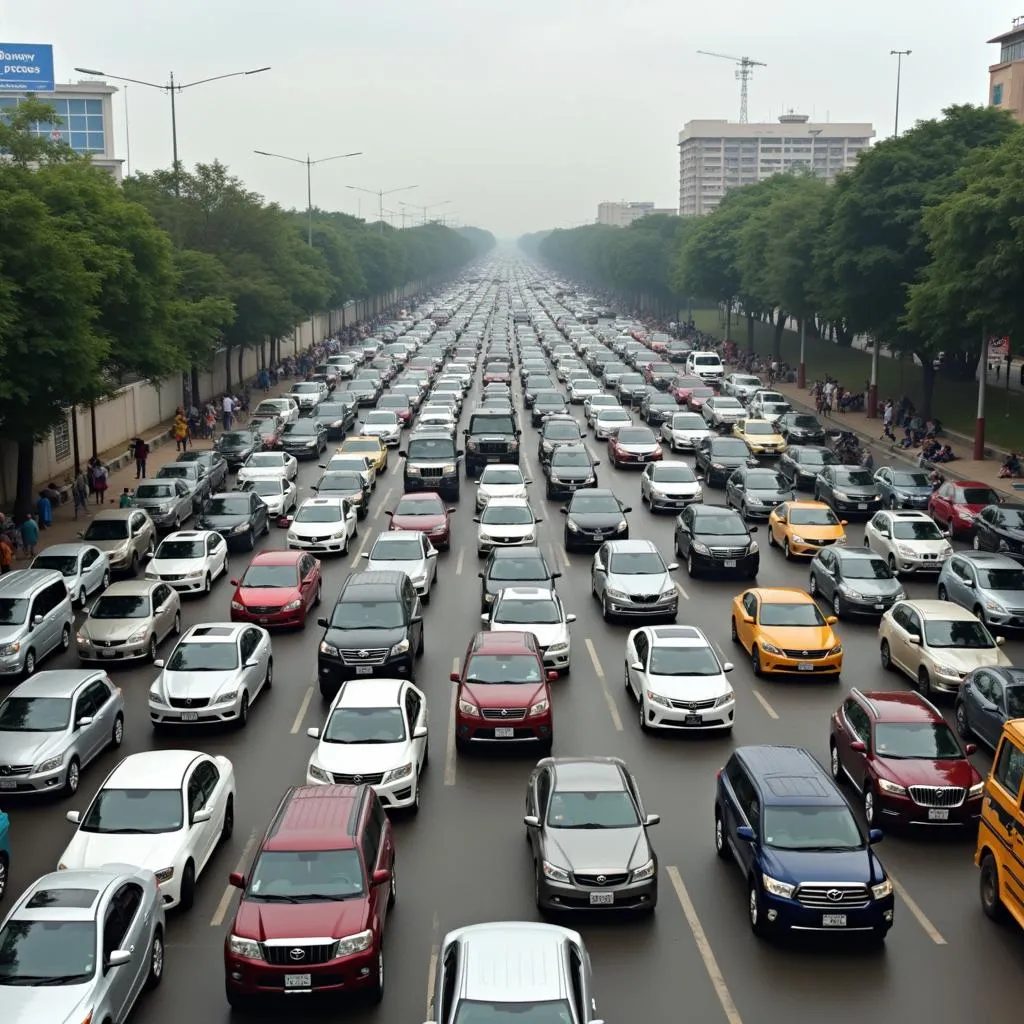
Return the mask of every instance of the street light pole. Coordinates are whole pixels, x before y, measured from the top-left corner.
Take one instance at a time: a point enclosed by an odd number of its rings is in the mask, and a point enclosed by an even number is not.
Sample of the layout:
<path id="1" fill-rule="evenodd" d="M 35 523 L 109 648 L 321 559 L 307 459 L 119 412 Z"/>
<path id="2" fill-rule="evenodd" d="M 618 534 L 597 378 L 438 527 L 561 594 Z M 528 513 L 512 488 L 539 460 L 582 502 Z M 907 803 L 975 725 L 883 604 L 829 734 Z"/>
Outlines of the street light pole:
<path id="1" fill-rule="evenodd" d="M 379 226 L 379 232 L 383 233 L 384 219 L 384 215 L 383 198 L 388 195 L 417 188 L 418 185 L 403 186 L 388 190 L 374 189 L 369 189 L 362 187 L 347 185 L 349 189 L 373 195 L 378 198 L 379 216 L 378 224 Z"/>
<path id="2" fill-rule="evenodd" d="M 908 56 L 913 53 L 909 48 L 905 50 L 891 50 L 889 55 L 896 55 L 898 59 L 894 124 L 894 137 L 898 137 L 899 131 L 899 115 L 901 84 L 901 76 L 902 60 L 903 56 Z"/>
<path id="3" fill-rule="evenodd" d="M 984 325 L 982 329 L 981 346 L 978 367 L 978 390 L 976 423 L 973 442 L 973 451 L 972 456 L 975 461 L 983 461 L 985 456 L 985 433 L 986 417 L 985 408 L 989 344 L 986 330 Z"/>
<path id="4" fill-rule="evenodd" d="M 424 225 L 427 223 L 427 211 L 429 210 L 448 205 L 454 201 L 450 200 L 441 201 L 436 203 L 423 205 L 417 204 L 411 204 L 400 201 L 400 206 L 407 206 L 413 209 L 421 211 L 421 224 Z"/>
<path id="5" fill-rule="evenodd" d="M 252 150 L 255 154 L 288 161 L 294 163 L 305 165 L 307 181 L 307 241 L 311 248 L 313 244 L 313 211 L 311 177 L 312 166 L 341 159 L 362 155 L 361 151 L 343 154 L 315 160 L 311 160 L 308 154 L 305 159 L 259 150 Z"/>

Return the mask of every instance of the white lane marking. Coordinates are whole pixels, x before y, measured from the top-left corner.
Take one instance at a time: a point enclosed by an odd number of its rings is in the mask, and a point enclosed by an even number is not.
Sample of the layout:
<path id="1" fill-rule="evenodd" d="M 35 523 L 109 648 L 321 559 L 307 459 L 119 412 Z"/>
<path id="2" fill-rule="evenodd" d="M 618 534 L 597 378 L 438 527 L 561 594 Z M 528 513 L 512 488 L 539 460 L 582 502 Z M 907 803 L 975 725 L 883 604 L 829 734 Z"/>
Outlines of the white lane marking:
<path id="1" fill-rule="evenodd" d="M 921 908 L 905 888 L 890 872 L 889 878 L 896 893 L 905 904 L 930 940 L 937 945 L 947 945 L 946 940 L 930 920 Z"/>
<path id="2" fill-rule="evenodd" d="M 380 503 L 381 507 L 386 510 L 394 490 L 393 488 L 389 488 L 384 495 L 384 496 Z"/>
<path id="3" fill-rule="evenodd" d="M 758 689 L 752 687 L 752 692 L 755 697 L 769 717 L 774 720 L 779 720 L 779 715 L 768 701 Z"/>
<path id="4" fill-rule="evenodd" d="M 227 885 L 210 922 L 210 927 L 220 927 L 223 923 L 230 908 L 235 891 L 234 887 Z M 257 841 L 258 834 L 255 828 L 250 834 L 242 851 L 235 870 L 239 873 L 244 872 L 252 855 L 252 851 Z"/>
<path id="5" fill-rule="evenodd" d="M 669 865 L 666 870 L 692 933 L 707 974 L 722 1008 L 728 1024 L 742 1024 L 742 1020 L 698 915 L 677 867 Z"/>
<path id="6" fill-rule="evenodd" d="M 712 643 L 715 649 L 722 661 L 726 661 L 727 660 L 722 647 L 718 641 L 712 638 Z"/>
<path id="7" fill-rule="evenodd" d="M 436 911 L 433 916 L 431 933 L 432 937 L 431 952 L 428 969 L 426 1020 L 433 1020 L 434 1000 L 437 964 L 440 950 L 438 939 L 439 923 Z"/>
<path id="8" fill-rule="evenodd" d="M 564 568 L 570 568 L 572 563 L 568 553 L 564 547 L 557 544 L 553 546 L 556 553 L 556 557 L 560 559 Z"/>
<path id="9" fill-rule="evenodd" d="M 455 743 L 457 722 L 456 714 L 457 706 L 458 683 L 451 681 L 451 692 L 449 722 L 449 726 L 446 744 L 445 775 L 444 781 L 446 786 L 454 786 L 456 782 L 456 747 Z M 456 674 L 459 670 L 459 657 L 453 657 L 452 672 Z"/>
<path id="10" fill-rule="evenodd" d="M 680 596 L 681 597 L 686 600 L 689 600 L 689 595 L 687 592 L 679 582 L 675 582 L 675 587 Z"/>
<path id="11" fill-rule="evenodd" d="M 594 645 L 590 638 L 586 638 L 585 643 L 593 665 L 595 673 L 599 681 L 614 727 L 618 731 L 623 731 L 623 725 L 621 717 L 608 686 L 604 671 Z"/>
<path id="12" fill-rule="evenodd" d="M 465 548 L 460 548 L 456 564 L 455 571 L 455 575 L 462 575 L 464 564 Z"/>
<path id="13" fill-rule="evenodd" d="M 291 735 L 298 734 L 309 708 L 309 706 L 314 694 L 314 687 L 311 686 L 307 688 L 294 721 L 290 730 Z"/>

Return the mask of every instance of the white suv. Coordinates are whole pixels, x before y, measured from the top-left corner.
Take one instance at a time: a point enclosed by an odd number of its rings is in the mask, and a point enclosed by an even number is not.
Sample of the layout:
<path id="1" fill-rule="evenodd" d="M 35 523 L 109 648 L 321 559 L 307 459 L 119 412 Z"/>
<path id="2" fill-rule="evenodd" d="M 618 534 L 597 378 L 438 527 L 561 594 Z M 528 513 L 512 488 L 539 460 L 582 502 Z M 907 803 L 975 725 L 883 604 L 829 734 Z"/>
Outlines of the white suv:
<path id="1" fill-rule="evenodd" d="M 717 353 L 702 351 L 693 351 L 688 354 L 685 370 L 686 375 L 695 375 L 710 383 L 722 381 L 725 375 L 725 369 Z"/>
<path id="2" fill-rule="evenodd" d="M 924 511 L 885 510 L 877 512 L 865 526 L 865 542 L 870 549 L 885 558 L 894 574 L 938 573 L 953 550 L 947 536 Z"/>

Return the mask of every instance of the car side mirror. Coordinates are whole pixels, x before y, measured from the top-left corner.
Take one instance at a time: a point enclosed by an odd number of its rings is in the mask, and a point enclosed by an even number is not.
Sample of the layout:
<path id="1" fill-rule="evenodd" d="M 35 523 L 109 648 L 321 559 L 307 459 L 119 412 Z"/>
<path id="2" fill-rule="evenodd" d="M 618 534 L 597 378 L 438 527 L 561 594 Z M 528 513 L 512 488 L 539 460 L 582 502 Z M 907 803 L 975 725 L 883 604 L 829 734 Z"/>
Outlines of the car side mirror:
<path id="1" fill-rule="evenodd" d="M 325 629 L 329 628 L 329 619 L 321 617 L 317 619 L 317 625 Z"/>
<path id="2" fill-rule="evenodd" d="M 77 531 L 77 536 L 84 539 L 85 535 L 85 531 Z"/>
<path id="3" fill-rule="evenodd" d="M 562 578 L 562 574 L 559 570 L 551 573 L 551 579 L 554 580 Z"/>
<path id="4" fill-rule="evenodd" d="M 883 841 L 884 837 L 884 832 L 880 829 L 870 829 L 868 835 L 869 843 L 873 845 Z"/>
<path id="5" fill-rule="evenodd" d="M 974 589 L 975 585 L 973 580 L 965 579 L 961 581 L 964 586 L 969 589 Z"/>
<path id="6" fill-rule="evenodd" d="M 381 868 L 374 871 L 373 873 L 371 882 L 374 886 L 388 884 L 391 880 L 392 874 L 390 870 L 386 868 Z"/>
<path id="7" fill-rule="evenodd" d="M 656 825 L 661 822 L 661 818 L 659 814 L 652 813 L 646 815 L 645 824 L 648 827 Z"/>
<path id="8" fill-rule="evenodd" d="M 119 949 L 111 952 L 106 959 L 103 967 L 110 969 L 124 966 L 130 963 L 132 959 L 132 952 L 125 949 Z"/>
<path id="9" fill-rule="evenodd" d="M 42 615 L 38 614 L 33 617 L 32 621 L 32 625 L 35 626 L 41 625 L 44 620 Z"/>
<path id="10" fill-rule="evenodd" d="M 401 449 L 398 451 L 398 455 L 403 458 L 407 458 L 407 454 L 405 450 Z"/>
<path id="11" fill-rule="evenodd" d="M 239 587 L 240 583 L 238 579 L 230 579 L 230 584 L 235 587 Z"/>
<path id="12" fill-rule="evenodd" d="M 94 718 L 93 716 L 83 716 L 76 721 L 76 728 L 85 728 L 93 724 Z"/>
<path id="13" fill-rule="evenodd" d="M 191 822 L 193 825 L 203 823 L 210 821 L 213 815 L 212 809 L 208 808 L 203 808 L 196 811 L 191 818 Z"/>
<path id="14" fill-rule="evenodd" d="M 384 515 L 389 518 L 393 517 L 394 513 L 392 510 L 385 510 Z"/>
<path id="15" fill-rule="evenodd" d="M 679 569 L 679 564 L 674 562 L 670 563 L 666 567 L 668 571 L 674 571 Z"/>
<path id="16" fill-rule="evenodd" d="M 737 827 L 736 832 L 737 838 L 746 842 L 754 842 L 756 837 L 752 827 L 745 825 L 741 825 Z"/>
<path id="17" fill-rule="evenodd" d="M 465 453 L 463 449 L 458 449 L 456 452 L 456 457 L 459 458 L 463 457 Z M 530 482 L 532 481 L 528 481 L 526 482 Z"/>
<path id="18" fill-rule="evenodd" d="M 977 752 L 977 745 L 973 743 L 969 743 L 965 745 L 964 751 L 968 755 L 972 755 Z"/>
<path id="19" fill-rule="evenodd" d="M 851 750 L 857 753 L 867 753 L 867 746 L 865 742 L 861 740 L 854 740 L 850 746 Z"/>
<path id="20" fill-rule="evenodd" d="M 472 519 L 473 524 L 474 523 L 479 524 L 481 520 L 481 517 L 475 515 Z"/>
<path id="21" fill-rule="evenodd" d="M 456 683 L 460 682 L 461 677 L 459 673 L 455 671 L 451 672 L 449 677 L 451 681 Z"/>
<path id="22" fill-rule="evenodd" d="M 572 623 L 577 621 L 577 616 L 573 613 L 568 613 L 565 618 L 566 623 Z"/>
<path id="23" fill-rule="evenodd" d="M 568 513 L 568 508 L 564 506 L 559 509 L 560 514 L 565 515 L 569 514 Z"/>
<path id="24" fill-rule="evenodd" d="M 921 645 L 921 637 L 915 634 L 907 636 L 907 642 L 913 645 Z"/>
<path id="25" fill-rule="evenodd" d="M 1002 636 L 995 637 L 995 641 L 998 646 L 1003 646 L 1006 641 L 1006 637 Z"/>
<path id="26" fill-rule="evenodd" d="M 748 531 L 748 533 L 752 534 L 758 532 L 758 527 L 756 526 L 751 526 Z"/>
<path id="27" fill-rule="evenodd" d="M 244 889 L 247 881 L 246 876 L 241 872 L 231 872 L 228 879 L 229 885 L 235 888 Z"/>
<path id="28" fill-rule="evenodd" d="M 832 616 L 827 616 L 825 621 L 829 625 L 835 625 L 838 621 L 838 617 L 831 615 Z"/>
<path id="29" fill-rule="evenodd" d="M 524 824 L 527 828 L 537 828 L 540 824 L 540 820 L 538 816 L 534 815 L 526 815 L 523 820 Z"/>
<path id="30" fill-rule="evenodd" d="M 427 738 L 428 734 L 428 729 L 426 725 L 416 726 L 413 732 L 413 739 Z"/>
<path id="31" fill-rule="evenodd" d="M 478 574 L 478 578 L 482 580 L 486 577 L 484 572 L 479 572 Z"/>
<path id="32" fill-rule="evenodd" d="M 840 525 L 844 527 L 848 525 L 848 521 L 846 520 L 840 520 Z"/>
<path id="33" fill-rule="evenodd" d="M 152 560 L 155 556 L 155 551 L 147 551 L 143 557 L 147 560 Z"/>
<path id="34" fill-rule="evenodd" d="M 750 624 L 754 622 L 754 618 L 748 614 L 744 612 L 742 616 L 742 619 L 744 623 Z"/>
<path id="35" fill-rule="evenodd" d="M 80 824 L 81 818 L 81 812 L 79 811 L 74 810 L 66 812 L 66 820 L 70 823 L 76 825 Z"/>
<path id="36" fill-rule="evenodd" d="M 555 670 L 547 670 L 546 677 L 548 681 L 556 681 L 559 677 L 559 673 Z"/>
<path id="37" fill-rule="evenodd" d="M 312 739 L 319 740 L 321 732 L 319 727 L 311 727 L 307 729 L 307 736 Z"/>
<path id="38" fill-rule="evenodd" d="M 544 522 L 544 518 L 542 517 L 535 517 L 534 520 L 535 524 L 539 524 Z"/>
<path id="39" fill-rule="evenodd" d="M 627 514 L 632 512 L 632 507 L 630 506 L 626 506 L 621 509 L 622 514 Z"/>

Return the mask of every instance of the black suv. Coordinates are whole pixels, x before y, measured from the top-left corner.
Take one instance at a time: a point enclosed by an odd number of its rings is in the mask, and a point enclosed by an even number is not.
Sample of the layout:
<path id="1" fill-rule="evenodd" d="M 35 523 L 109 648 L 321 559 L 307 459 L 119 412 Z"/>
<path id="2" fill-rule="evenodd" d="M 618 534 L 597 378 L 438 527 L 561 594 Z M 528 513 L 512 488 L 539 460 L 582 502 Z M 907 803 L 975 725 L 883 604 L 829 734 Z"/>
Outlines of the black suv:
<path id="1" fill-rule="evenodd" d="M 346 680 L 363 676 L 404 677 L 414 681 L 416 659 L 422 655 L 424 646 L 423 621 L 419 598 L 410 579 L 405 573 L 394 571 L 365 571 L 350 574 L 343 585 L 330 617 L 318 619 L 318 623 L 325 631 L 318 648 L 318 677 L 320 694 L 331 701 Z"/>
<path id="2" fill-rule="evenodd" d="M 759 553 L 757 545 L 750 536 L 758 528 L 748 526 L 740 514 L 731 508 L 702 503 L 689 506 L 676 518 L 674 532 L 674 546 L 676 554 L 685 561 L 689 576 L 696 577 L 702 573 L 725 573 L 745 576 L 754 580 L 759 570 Z"/>
<path id="3" fill-rule="evenodd" d="M 438 493 L 446 500 L 458 501 L 460 496 L 459 460 L 465 455 L 462 449 L 456 449 L 454 439 L 444 431 L 417 433 L 410 437 L 405 448 L 398 453 L 404 459 L 403 476 L 403 488 L 406 493 L 425 490 Z"/>
<path id="4" fill-rule="evenodd" d="M 467 478 L 476 477 L 486 464 L 498 463 L 520 464 L 520 430 L 514 412 L 485 411 L 473 413 L 465 432 L 465 473 Z"/>

